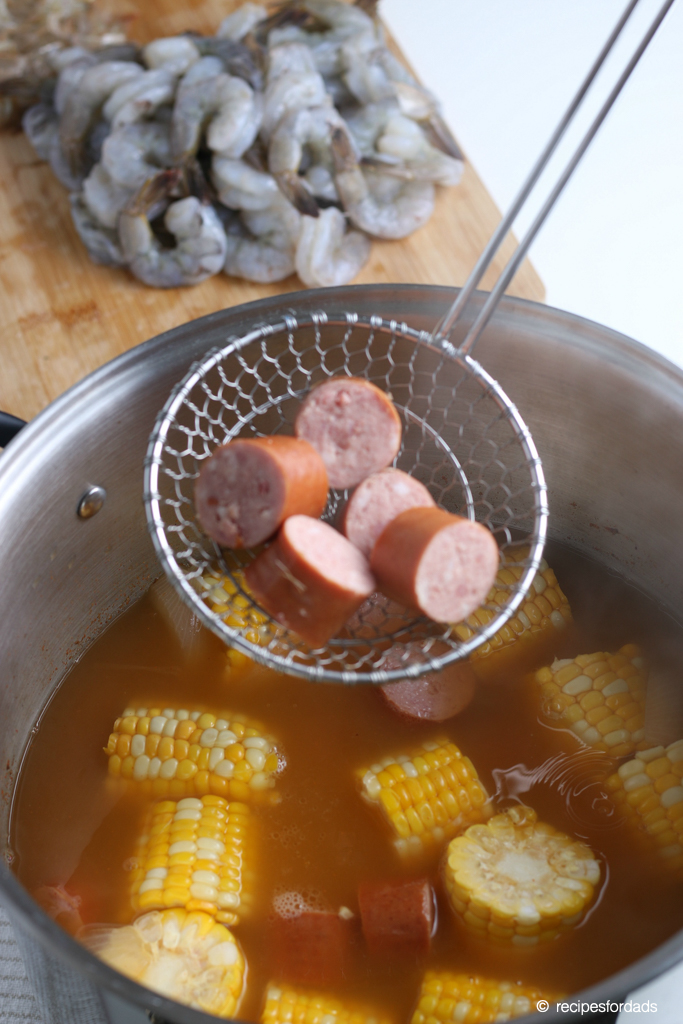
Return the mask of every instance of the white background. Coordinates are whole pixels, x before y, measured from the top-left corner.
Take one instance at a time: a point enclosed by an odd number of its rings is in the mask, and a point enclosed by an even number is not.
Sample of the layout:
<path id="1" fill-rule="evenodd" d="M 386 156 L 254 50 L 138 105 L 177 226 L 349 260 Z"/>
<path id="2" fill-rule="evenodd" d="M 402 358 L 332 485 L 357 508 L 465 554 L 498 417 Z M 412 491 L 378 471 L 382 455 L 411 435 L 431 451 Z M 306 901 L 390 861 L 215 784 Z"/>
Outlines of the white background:
<path id="1" fill-rule="evenodd" d="M 530 256 L 546 287 L 548 303 L 601 322 L 653 347 L 683 365 L 683 0 L 676 1 L 535 242 Z M 626 0 L 382 0 L 382 14 L 422 81 L 441 99 L 448 123 L 501 210 L 507 208 L 626 5 Z M 661 4 L 661 0 L 641 0 L 594 89 L 596 98 L 576 123 L 586 128 Z M 572 130 L 558 155 L 567 157 L 582 132 Z"/>
<path id="2" fill-rule="evenodd" d="M 548 303 L 606 324 L 648 345 L 683 366 L 683 0 L 676 1 L 532 247 L 531 258 L 546 287 Z M 382 0 L 382 15 L 422 81 L 440 98 L 450 126 L 499 207 L 506 210 L 626 5 L 626 0 Z M 595 96 L 550 167 L 560 168 L 585 130 L 661 4 L 661 0 L 641 0 L 594 89 Z M 683 965 L 635 994 L 633 999 L 658 1003 L 657 1014 L 621 1013 L 620 1023 L 682 1024 L 683 1020 Z M 520 217 L 516 233 L 531 221 L 529 215 Z"/>

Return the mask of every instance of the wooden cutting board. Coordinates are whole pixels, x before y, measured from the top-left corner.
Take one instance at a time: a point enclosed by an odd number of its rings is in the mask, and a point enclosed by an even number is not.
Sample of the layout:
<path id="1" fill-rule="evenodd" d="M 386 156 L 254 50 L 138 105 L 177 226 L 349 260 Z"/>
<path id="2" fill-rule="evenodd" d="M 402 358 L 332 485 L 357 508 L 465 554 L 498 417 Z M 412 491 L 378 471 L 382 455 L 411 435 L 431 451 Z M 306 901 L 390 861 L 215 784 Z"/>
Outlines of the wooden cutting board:
<path id="1" fill-rule="evenodd" d="M 28 420 L 81 377 L 133 346 L 182 323 L 223 308 L 302 287 L 295 276 L 274 285 L 260 285 L 219 275 L 191 289 L 153 290 L 131 278 L 126 271 L 93 265 L 71 222 L 67 192 L 54 177 L 48 165 L 39 161 L 23 134 L 7 130 L 0 134 L 0 409 Z M 427 225 L 404 241 L 373 241 L 371 259 L 354 283 L 398 282 L 461 286 L 501 216 L 469 162 L 459 186 L 439 191 L 435 212 Z M 237 3 L 214 0 L 146 0 L 137 6 L 128 32 L 140 42 L 188 30 L 211 33 Z M 511 294 L 543 302 L 545 289 L 529 262 L 524 263 L 509 290 Z M 481 286 L 488 289 L 513 247 L 511 237 Z"/>

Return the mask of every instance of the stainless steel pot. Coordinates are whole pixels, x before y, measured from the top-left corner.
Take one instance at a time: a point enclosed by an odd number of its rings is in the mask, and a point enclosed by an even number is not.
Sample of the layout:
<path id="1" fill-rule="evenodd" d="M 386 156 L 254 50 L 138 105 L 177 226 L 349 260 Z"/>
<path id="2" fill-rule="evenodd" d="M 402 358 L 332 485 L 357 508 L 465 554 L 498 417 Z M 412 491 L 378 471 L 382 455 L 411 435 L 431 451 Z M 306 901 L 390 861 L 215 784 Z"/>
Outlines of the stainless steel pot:
<path id="1" fill-rule="evenodd" d="M 85 647 L 159 575 L 142 510 L 142 460 L 154 417 L 174 384 L 206 349 L 261 322 L 277 319 L 288 307 L 373 313 L 405 320 L 413 327 L 430 329 L 454 299 L 452 289 L 391 284 L 299 293 L 221 311 L 155 338 L 99 369 L 58 399 L 19 434 L 0 458 L 0 665 L 0 762 L 3 772 L 0 829 L 5 861 L 12 861 L 8 835 L 12 789 L 32 728 L 52 692 Z M 683 372 L 650 350 L 604 327 L 538 304 L 508 298 L 502 302 L 476 354 L 522 410 L 542 455 L 550 491 L 550 534 L 622 574 L 675 613 L 683 601 L 683 550 L 679 542 L 683 467 Z M 97 961 L 47 918 L 4 865 L 0 871 L 0 887 L 46 1020 L 54 1024 L 148 1022 L 147 1010 L 165 1021 L 193 1024 L 212 1019 L 152 994 Z M 683 931 L 654 952 L 579 996 L 588 1003 L 618 1000 L 683 958 Z M 94 485 L 107 490 L 103 508 L 88 519 L 76 514 L 82 498 Z M 544 1020 L 577 1020 L 579 1016 L 550 1010 Z"/>

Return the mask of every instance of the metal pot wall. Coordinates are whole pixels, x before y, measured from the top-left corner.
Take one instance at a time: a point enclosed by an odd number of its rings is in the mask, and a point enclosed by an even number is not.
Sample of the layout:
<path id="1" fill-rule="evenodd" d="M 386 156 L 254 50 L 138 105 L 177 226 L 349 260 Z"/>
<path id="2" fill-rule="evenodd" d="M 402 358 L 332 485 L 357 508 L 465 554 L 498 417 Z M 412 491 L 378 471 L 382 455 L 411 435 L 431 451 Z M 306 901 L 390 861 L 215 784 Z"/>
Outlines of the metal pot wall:
<path id="1" fill-rule="evenodd" d="M 0 835 L 5 861 L 11 862 L 9 831 L 12 787 L 34 724 L 54 689 L 85 647 L 160 574 L 147 532 L 141 501 L 143 456 L 156 413 L 191 362 L 212 347 L 260 322 L 276 320 L 287 308 L 351 311 L 405 320 L 412 327 L 430 329 L 454 298 L 450 288 L 392 285 L 296 293 L 216 313 L 145 343 L 92 374 L 51 405 L 12 442 L 0 458 L 0 665 L 0 763 L 3 767 Z M 476 354 L 522 410 L 542 456 L 551 493 L 550 535 L 591 555 L 674 611 L 683 601 L 683 550 L 679 542 L 681 493 L 683 489 L 683 372 L 650 350 L 606 328 L 553 309 L 520 300 L 504 299 Z M 45 1017 L 52 1024 L 121 1024 L 148 1021 L 147 1010 L 165 1021 L 192 1024 L 212 1019 L 151 994 L 98 962 L 45 916 L 4 865 L 0 866 L 0 887 Z M 580 995 L 588 1003 L 617 1000 L 683 958 L 683 931 L 648 956 Z M 106 489 L 106 500 L 98 514 L 83 519 L 76 513 L 82 497 L 93 485 Z M 544 1020 L 561 1019 L 551 1008 Z M 579 1019 L 565 1012 L 561 1020 Z"/>

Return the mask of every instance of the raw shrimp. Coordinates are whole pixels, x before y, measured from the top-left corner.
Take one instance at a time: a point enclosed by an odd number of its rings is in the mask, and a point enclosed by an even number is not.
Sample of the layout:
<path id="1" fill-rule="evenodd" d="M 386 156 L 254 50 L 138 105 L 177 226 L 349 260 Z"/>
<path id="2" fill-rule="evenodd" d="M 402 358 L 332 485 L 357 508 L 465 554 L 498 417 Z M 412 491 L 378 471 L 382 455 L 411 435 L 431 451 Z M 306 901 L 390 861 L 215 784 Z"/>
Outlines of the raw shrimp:
<path id="1" fill-rule="evenodd" d="M 220 38 L 226 38 L 236 41 L 240 41 L 247 35 L 262 21 L 267 17 L 267 9 L 259 5 L 247 2 L 222 21 L 216 34 Z"/>
<path id="2" fill-rule="evenodd" d="M 255 141 L 261 125 L 263 113 L 263 103 L 262 96 L 258 94 L 241 78 L 225 75 L 217 85 L 217 106 L 216 113 L 209 125 L 207 133 L 207 146 L 221 155 L 232 158 L 239 158 Z"/>
<path id="3" fill-rule="evenodd" d="M 165 228 L 176 238 L 176 246 L 171 249 L 163 247 L 155 236 L 149 223 L 148 214 L 179 180 L 178 172 L 164 172 L 144 185 L 132 204 L 119 215 L 118 228 L 120 242 L 125 262 L 136 278 L 153 287 L 175 287 L 197 284 L 219 272 L 224 264 L 227 246 L 225 231 L 214 209 L 191 196 L 169 204 L 164 219 Z"/>
<path id="4" fill-rule="evenodd" d="M 142 187 L 147 180 L 157 175 L 160 169 L 171 166 L 171 156 L 169 131 L 166 125 L 153 121 L 127 125 L 117 129 L 108 136 L 103 145 L 101 162 L 113 181 L 120 186 L 136 191 Z"/>
<path id="5" fill-rule="evenodd" d="M 229 227 L 227 233 L 227 252 L 224 269 L 227 274 L 263 283 L 269 283 L 282 280 L 295 272 L 295 252 L 301 226 L 301 216 L 283 196 L 278 195 L 272 205 L 262 210 L 243 212 L 238 220 Z"/>
<path id="6" fill-rule="evenodd" d="M 283 117 L 270 138 L 268 153 L 269 169 L 283 193 L 302 213 L 315 217 L 318 213 L 318 207 L 307 186 L 298 173 L 306 154 L 312 164 L 331 171 L 333 167 L 331 147 L 331 134 L 334 129 L 345 131 L 345 123 L 333 106 L 326 105 L 321 107 L 305 108 L 291 112 Z"/>
<path id="7" fill-rule="evenodd" d="M 243 160 L 231 159 L 215 156 L 212 162 L 212 180 L 222 204 L 230 209 L 241 210 L 263 210 L 273 205 L 281 194 L 276 181 L 272 176 L 247 165 Z"/>
<path id="8" fill-rule="evenodd" d="M 262 100 L 244 80 L 215 70 L 218 57 L 205 57 L 195 64 L 179 84 L 171 122 L 171 147 L 174 163 L 184 163 L 197 152 L 203 132 L 208 124 L 207 142 L 210 148 L 230 157 L 238 158 L 252 145 L 259 131 L 262 115 Z"/>
<path id="9" fill-rule="evenodd" d="M 145 71 L 138 77 L 125 83 L 113 92 L 105 103 L 102 113 L 105 119 L 110 122 L 113 129 L 151 117 L 159 107 L 172 101 L 174 97 L 177 77 L 172 70 L 162 66 L 162 68 Z"/>
<path id="10" fill-rule="evenodd" d="M 355 142 L 366 163 L 377 167 L 386 173 L 409 180 L 425 180 L 444 185 L 457 184 L 462 174 L 463 160 L 449 156 L 429 142 L 420 124 L 400 113 L 398 104 L 392 100 L 384 103 L 369 104 L 348 115 L 347 124 Z"/>
<path id="11" fill-rule="evenodd" d="M 388 118 L 386 126 L 376 142 L 376 147 L 379 160 L 378 164 L 385 172 L 410 180 L 423 180 L 446 186 L 458 184 L 463 170 L 463 161 L 448 155 L 430 144 L 418 123 L 400 114 L 394 114 Z"/>
<path id="12" fill-rule="evenodd" d="M 112 266 L 124 266 L 124 260 L 116 232 L 101 225 L 93 216 L 84 203 L 80 194 L 75 192 L 70 195 L 70 202 L 72 218 L 75 227 L 89 254 L 90 258 L 94 263 Z"/>
<path id="13" fill-rule="evenodd" d="M 148 44 L 143 51 L 143 59 L 148 68 L 154 69 L 163 67 L 177 75 L 183 75 L 201 56 L 199 50 L 190 39 L 184 36 L 159 38 Z"/>
<path id="14" fill-rule="evenodd" d="M 22 127 L 38 157 L 43 160 L 48 160 L 53 139 L 58 132 L 58 116 L 52 107 L 40 102 L 26 110 L 22 118 Z"/>
<path id="15" fill-rule="evenodd" d="M 310 50 L 304 45 L 296 43 L 277 46 L 270 50 L 268 75 L 264 99 L 264 106 L 262 134 L 266 142 L 283 117 L 289 112 L 305 108 L 323 106 L 330 103 L 322 76 L 317 72 Z"/>
<path id="16" fill-rule="evenodd" d="M 304 0 L 303 3 L 290 4 L 292 24 L 287 24 L 287 9 L 283 8 L 279 26 L 272 29 L 268 41 L 271 47 L 284 43 L 300 43 L 310 47 L 317 70 L 326 77 L 336 76 L 344 69 L 341 56 L 341 47 L 347 41 L 353 39 L 358 46 L 361 39 L 363 47 L 370 48 L 378 45 L 379 39 L 374 21 L 357 5 L 339 3 L 334 0 Z M 305 26 L 296 23 L 302 10 L 308 13 L 315 22 L 329 26 L 321 31 L 307 31 Z"/>
<path id="17" fill-rule="evenodd" d="M 83 182 L 82 195 L 83 202 L 91 214 L 100 225 L 113 229 L 117 228 L 118 215 L 127 205 L 135 194 L 134 189 L 124 187 L 113 180 L 103 164 L 98 163 L 93 168 L 88 176 Z"/>
<path id="18" fill-rule="evenodd" d="M 433 210 L 435 194 L 433 185 L 427 181 L 404 181 L 370 169 L 362 170 L 346 133 L 335 128 L 332 138 L 332 145 L 335 167 L 335 183 L 345 210 L 356 226 L 376 237 L 395 239 L 406 237 L 427 222 Z"/>
<path id="19" fill-rule="evenodd" d="M 295 264 L 297 273 L 304 284 L 310 287 L 338 286 L 349 283 L 366 263 L 370 255 L 371 243 L 367 236 L 359 231 L 346 231 L 346 218 L 336 207 L 320 211 L 318 218 L 304 217 L 296 252 Z"/>
<path id="20" fill-rule="evenodd" d="M 111 93 L 125 82 L 138 77 L 143 73 L 139 65 L 131 62 L 115 61 L 107 61 L 87 69 L 73 91 L 68 95 L 60 122 L 59 134 L 62 151 L 71 172 L 76 176 L 85 172 L 85 160 L 84 145 L 87 134 L 92 127 L 102 106 Z"/>

